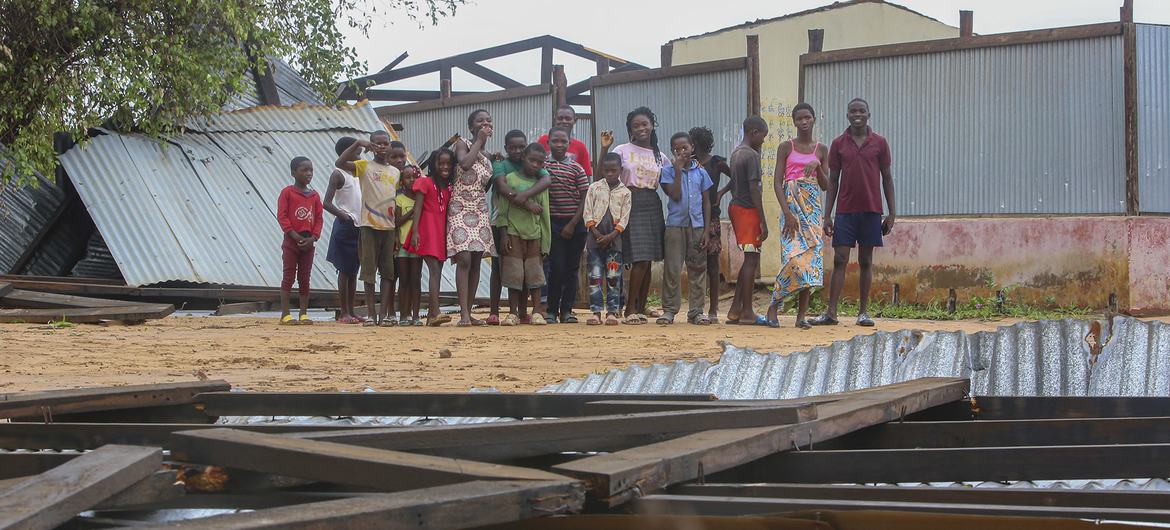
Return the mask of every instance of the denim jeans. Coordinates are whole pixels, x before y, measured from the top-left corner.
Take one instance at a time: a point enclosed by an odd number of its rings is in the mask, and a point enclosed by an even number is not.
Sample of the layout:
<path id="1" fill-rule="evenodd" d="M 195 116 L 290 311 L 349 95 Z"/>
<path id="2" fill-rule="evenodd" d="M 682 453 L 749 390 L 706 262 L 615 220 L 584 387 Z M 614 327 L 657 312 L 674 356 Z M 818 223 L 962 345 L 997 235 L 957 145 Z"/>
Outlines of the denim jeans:
<path id="1" fill-rule="evenodd" d="M 602 313 L 603 307 L 606 313 L 619 314 L 622 297 L 622 256 L 619 243 L 615 242 L 610 248 L 594 248 L 588 249 L 588 277 L 590 297 L 590 310 L 594 313 Z"/>

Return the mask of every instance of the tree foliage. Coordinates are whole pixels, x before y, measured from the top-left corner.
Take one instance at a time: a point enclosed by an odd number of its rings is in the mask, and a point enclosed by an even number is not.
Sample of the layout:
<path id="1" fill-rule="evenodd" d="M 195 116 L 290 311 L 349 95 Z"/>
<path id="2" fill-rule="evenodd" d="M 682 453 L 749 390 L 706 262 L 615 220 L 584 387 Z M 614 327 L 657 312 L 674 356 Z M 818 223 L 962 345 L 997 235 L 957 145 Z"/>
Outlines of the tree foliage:
<path id="1" fill-rule="evenodd" d="M 159 136 L 173 131 L 190 117 L 215 112 L 254 81 L 251 71 L 268 57 L 284 57 L 329 101 L 338 81 L 365 73 L 354 49 L 345 45 L 339 26 L 350 26 L 367 36 L 377 20 L 435 24 L 467 0 L 0 0 L 0 137 L 6 156 L 16 164 L 5 164 L 0 182 L 34 168 L 50 175 L 54 164 L 53 133 L 66 132 L 79 140 L 89 128 L 104 125 Z"/>

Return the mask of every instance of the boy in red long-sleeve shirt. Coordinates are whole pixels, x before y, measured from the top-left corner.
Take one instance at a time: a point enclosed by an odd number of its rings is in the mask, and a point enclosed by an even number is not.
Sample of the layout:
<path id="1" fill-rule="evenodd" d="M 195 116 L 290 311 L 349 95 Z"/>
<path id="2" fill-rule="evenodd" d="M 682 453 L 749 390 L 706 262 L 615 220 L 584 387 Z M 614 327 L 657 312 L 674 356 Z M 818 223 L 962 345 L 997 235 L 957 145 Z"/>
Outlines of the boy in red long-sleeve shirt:
<path id="1" fill-rule="evenodd" d="M 310 278 L 315 250 L 314 246 L 321 233 L 323 221 L 322 213 L 323 207 L 319 194 L 308 186 L 312 180 L 313 164 L 307 157 L 296 157 L 289 165 L 295 183 L 283 189 L 278 199 L 277 217 L 284 235 L 282 247 L 283 265 L 283 277 L 280 290 L 282 316 L 280 324 L 295 324 L 299 322 L 290 315 L 289 301 L 294 277 L 298 284 L 300 313 L 299 324 L 312 324 L 307 314 L 310 289 Z"/>

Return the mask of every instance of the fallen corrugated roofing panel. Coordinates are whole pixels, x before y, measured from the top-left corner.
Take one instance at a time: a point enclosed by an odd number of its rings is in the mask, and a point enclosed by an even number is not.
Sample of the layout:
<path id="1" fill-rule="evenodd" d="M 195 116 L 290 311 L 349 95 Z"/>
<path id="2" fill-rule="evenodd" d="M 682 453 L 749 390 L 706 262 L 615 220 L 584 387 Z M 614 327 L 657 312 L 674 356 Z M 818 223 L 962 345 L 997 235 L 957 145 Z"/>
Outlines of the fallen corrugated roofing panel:
<path id="1" fill-rule="evenodd" d="M 917 331 L 879 332 L 796 353 L 761 353 L 727 344 L 718 363 L 712 365 L 703 361 L 627 367 L 547 386 L 543 391 L 557 392 L 712 393 L 723 399 L 778 399 L 804 397 L 860 389 L 925 377 L 970 377 L 973 395 L 1068 396 L 1170 396 L 1170 325 L 1117 316 L 1112 323 L 1112 331 L 1094 365 L 1085 338 L 1090 332 L 1090 321 L 1066 320 L 1019 323 L 990 332 L 921 332 Z"/>
<path id="2" fill-rule="evenodd" d="M 278 193 L 292 182 L 287 164 L 296 156 L 307 156 L 314 164 L 312 187 L 324 197 L 336 156 L 334 145 L 342 136 L 363 136 L 383 126 L 368 104 L 339 107 L 262 107 L 210 117 L 184 133 L 160 142 L 141 135 L 107 132 L 63 154 L 60 158 L 128 285 L 137 286 L 173 281 L 250 286 L 279 286 L 283 269 L 280 250 L 282 236 L 276 218 Z M 314 260 L 313 287 L 331 289 L 336 287 L 335 269 L 324 260 L 334 218 L 327 214 Z M 444 268 L 443 291 L 455 291 L 453 266 Z M 485 269 L 476 294 L 486 296 L 491 275 Z"/>
<path id="3" fill-rule="evenodd" d="M 52 182 L 37 173 L 32 178 L 36 183 L 17 186 L 14 182 L 0 183 L 0 272 L 8 273 L 42 231 L 46 230 L 49 224 L 55 217 L 64 200 L 64 193 Z M 0 161 L 1 168 L 4 161 Z"/>

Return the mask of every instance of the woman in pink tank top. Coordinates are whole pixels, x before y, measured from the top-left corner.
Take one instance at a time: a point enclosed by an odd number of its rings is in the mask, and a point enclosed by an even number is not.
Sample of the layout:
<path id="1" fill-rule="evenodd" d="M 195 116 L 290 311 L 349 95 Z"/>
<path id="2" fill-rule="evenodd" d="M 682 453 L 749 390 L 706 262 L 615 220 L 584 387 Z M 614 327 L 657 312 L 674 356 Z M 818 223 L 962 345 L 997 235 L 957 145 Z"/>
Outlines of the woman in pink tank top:
<path id="1" fill-rule="evenodd" d="M 767 314 L 769 325 L 779 327 L 777 313 L 787 299 L 794 295 L 798 296 L 796 327 L 808 330 L 811 326 L 805 320 L 812 290 L 823 285 L 822 228 L 823 204 L 822 193 L 828 186 L 825 162 L 828 155 L 828 148 L 813 139 L 813 130 L 816 119 L 814 109 L 808 103 L 800 103 L 793 108 L 792 118 L 797 130 L 797 138 L 779 145 L 776 159 L 784 164 L 777 163 L 774 188 L 781 210 L 781 268 L 776 277 L 772 301 Z"/>

